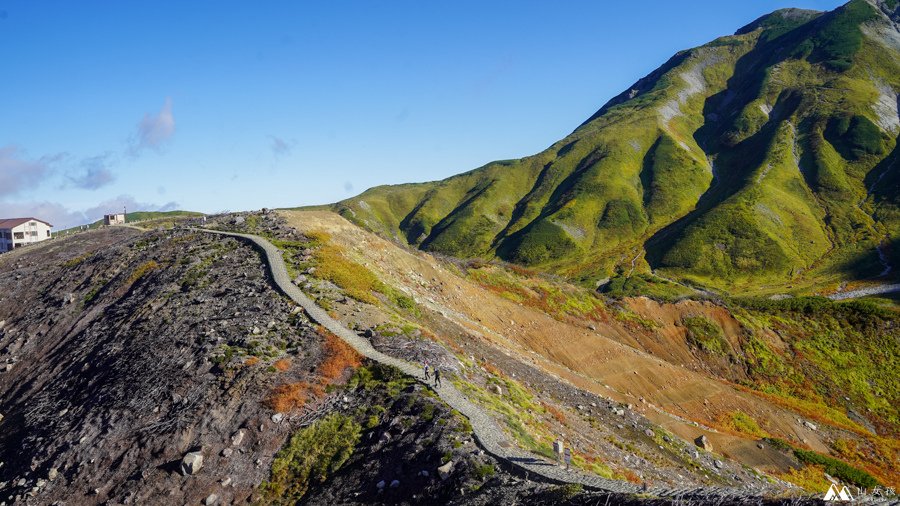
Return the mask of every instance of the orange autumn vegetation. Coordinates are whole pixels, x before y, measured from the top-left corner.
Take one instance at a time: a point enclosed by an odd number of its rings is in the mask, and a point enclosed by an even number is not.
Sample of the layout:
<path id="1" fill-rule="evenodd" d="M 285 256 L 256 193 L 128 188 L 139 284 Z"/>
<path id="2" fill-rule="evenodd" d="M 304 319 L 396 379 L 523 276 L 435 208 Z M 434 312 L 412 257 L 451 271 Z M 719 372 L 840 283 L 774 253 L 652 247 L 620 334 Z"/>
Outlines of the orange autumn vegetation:
<path id="1" fill-rule="evenodd" d="M 283 413 L 287 413 L 303 407 L 308 399 L 309 384 L 304 382 L 299 382 L 295 383 L 283 384 L 274 388 L 266 401 L 266 405 L 276 412 Z"/>
<path id="2" fill-rule="evenodd" d="M 323 327 L 319 327 L 319 333 L 325 337 L 324 348 L 326 357 L 319 369 L 322 384 L 329 384 L 334 382 L 341 378 L 347 368 L 356 368 L 360 366 L 362 362 L 362 358 L 360 354 L 337 336 L 333 334 Z"/>
<path id="3" fill-rule="evenodd" d="M 567 425 L 566 415 L 559 409 L 549 404 L 542 402 L 542 404 L 546 411 L 552 415 L 554 419 L 556 419 L 560 424 Z"/>
<path id="4" fill-rule="evenodd" d="M 342 340 L 322 327 L 318 327 L 318 331 L 324 338 L 323 347 L 325 358 L 319 368 L 319 380 L 315 383 L 301 382 L 282 384 L 273 389 L 266 401 L 266 405 L 276 412 L 285 413 L 302 408 L 309 399 L 324 395 L 326 386 L 340 379 L 343 375 L 347 368 L 355 368 L 360 366 L 362 362 L 362 356 Z M 277 361 L 272 365 L 276 369 L 283 372 L 289 368 L 290 360 L 286 358 Z"/>
<path id="5" fill-rule="evenodd" d="M 244 365 L 249 367 L 252 366 L 256 365 L 261 360 L 257 357 L 250 357 L 245 360 Z"/>

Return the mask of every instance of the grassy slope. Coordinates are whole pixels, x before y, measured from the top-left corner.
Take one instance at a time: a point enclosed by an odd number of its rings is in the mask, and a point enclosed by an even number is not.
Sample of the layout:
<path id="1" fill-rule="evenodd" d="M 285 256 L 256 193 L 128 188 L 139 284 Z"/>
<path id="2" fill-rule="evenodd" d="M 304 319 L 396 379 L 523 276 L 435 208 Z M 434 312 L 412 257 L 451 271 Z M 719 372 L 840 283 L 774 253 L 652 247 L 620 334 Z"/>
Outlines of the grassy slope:
<path id="1" fill-rule="evenodd" d="M 788 283 L 798 287 L 875 275 L 881 271 L 874 245 L 899 232 L 896 196 L 896 131 L 882 125 L 874 107 L 886 90 L 900 90 L 900 59 L 895 51 L 864 35 L 861 27 L 887 21 L 864 0 L 856 0 L 827 14 L 794 10 L 778 11 L 745 27 L 736 34 L 679 54 L 604 107 L 571 134 L 536 156 L 494 163 L 439 182 L 377 187 L 334 206 L 342 215 L 370 229 L 424 249 L 464 257 L 498 257 L 590 282 L 623 271 L 658 269 L 665 275 L 725 290 L 783 291 Z"/>

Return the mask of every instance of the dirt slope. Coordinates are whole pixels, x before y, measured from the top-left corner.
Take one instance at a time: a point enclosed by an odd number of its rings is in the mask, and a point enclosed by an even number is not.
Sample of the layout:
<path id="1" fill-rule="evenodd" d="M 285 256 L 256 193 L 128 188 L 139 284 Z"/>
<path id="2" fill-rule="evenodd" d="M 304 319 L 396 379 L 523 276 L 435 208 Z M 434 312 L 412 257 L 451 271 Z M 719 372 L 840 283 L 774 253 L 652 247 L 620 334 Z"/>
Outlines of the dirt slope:
<path id="1" fill-rule="evenodd" d="M 499 296 L 454 272 L 447 264 L 429 255 L 404 249 L 359 228 L 333 213 L 322 211 L 292 211 L 283 213 L 291 225 L 302 231 L 323 230 L 386 281 L 415 297 L 416 301 L 438 312 L 470 332 L 586 390 L 636 406 L 636 410 L 685 439 L 691 440 L 704 433 L 718 450 L 750 466 L 784 470 L 785 461 L 777 452 L 758 448 L 752 439 L 699 427 L 694 422 L 711 423 L 737 410 L 750 414 L 762 423 L 770 433 L 791 440 L 804 440 L 811 448 L 828 451 L 818 433 L 804 426 L 797 414 L 733 387 L 703 371 L 685 343 L 684 331 L 674 323 L 683 314 L 703 314 L 718 322 L 732 341 L 738 331 L 737 323 L 719 308 L 707 303 L 690 301 L 663 307 L 644 298 L 627 302 L 634 311 L 658 322 L 663 329 L 652 337 L 619 322 L 593 324 L 594 330 L 582 323 L 559 321 L 544 313 Z"/>

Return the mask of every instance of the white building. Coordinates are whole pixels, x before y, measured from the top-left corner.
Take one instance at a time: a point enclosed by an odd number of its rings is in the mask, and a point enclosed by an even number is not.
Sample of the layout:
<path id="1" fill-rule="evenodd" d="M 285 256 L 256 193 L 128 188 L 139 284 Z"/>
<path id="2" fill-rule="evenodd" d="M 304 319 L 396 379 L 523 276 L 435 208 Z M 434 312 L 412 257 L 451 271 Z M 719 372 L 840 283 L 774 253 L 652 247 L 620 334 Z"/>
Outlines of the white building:
<path id="1" fill-rule="evenodd" d="M 51 238 L 51 233 L 52 225 L 42 220 L 31 217 L 27 218 L 0 219 L 0 253 L 7 252 L 15 248 L 42 241 Z"/>
<path id="2" fill-rule="evenodd" d="M 111 225 L 124 224 L 126 220 L 126 215 L 123 213 L 116 214 L 110 214 L 104 215 L 104 224 L 108 226 Z"/>

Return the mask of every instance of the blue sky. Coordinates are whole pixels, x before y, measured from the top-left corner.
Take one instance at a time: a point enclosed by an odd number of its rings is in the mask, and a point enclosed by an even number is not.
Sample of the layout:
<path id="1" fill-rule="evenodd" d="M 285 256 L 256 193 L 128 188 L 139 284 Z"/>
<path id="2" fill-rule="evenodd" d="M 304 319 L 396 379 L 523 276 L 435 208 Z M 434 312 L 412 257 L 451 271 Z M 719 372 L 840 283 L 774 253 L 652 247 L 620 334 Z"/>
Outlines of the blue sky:
<path id="1" fill-rule="evenodd" d="M 730 33 L 764 13 L 787 6 L 829 10 L 842 2 L 810 0 L 604 2 L 368 1 L 277 2 L 138 2 L 0 1 L 0 59 L 6 69 L 0 83 L 0 217 L 32 215 L 51 220 L 59 228 L 84 222 L 127 205 L 129 210 L 181 208 L 208 212 L 327 203 L 346 198 L 373 185 L 439 179 L 495 160 L 532 155 L 567 134 L 605 102 L 679 51 Z"/>

